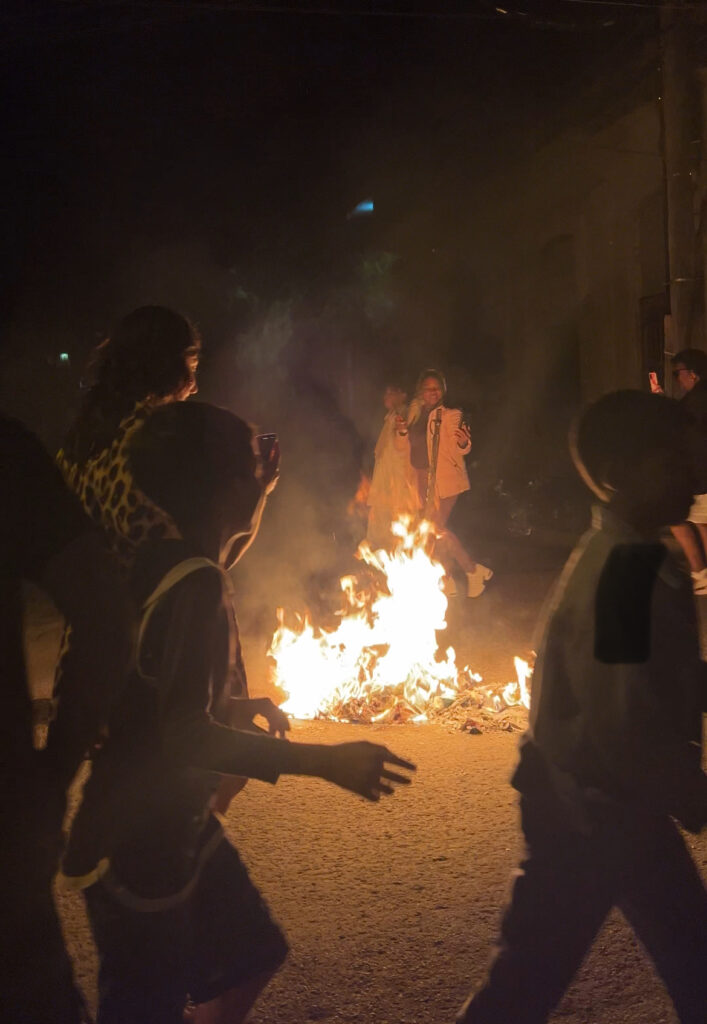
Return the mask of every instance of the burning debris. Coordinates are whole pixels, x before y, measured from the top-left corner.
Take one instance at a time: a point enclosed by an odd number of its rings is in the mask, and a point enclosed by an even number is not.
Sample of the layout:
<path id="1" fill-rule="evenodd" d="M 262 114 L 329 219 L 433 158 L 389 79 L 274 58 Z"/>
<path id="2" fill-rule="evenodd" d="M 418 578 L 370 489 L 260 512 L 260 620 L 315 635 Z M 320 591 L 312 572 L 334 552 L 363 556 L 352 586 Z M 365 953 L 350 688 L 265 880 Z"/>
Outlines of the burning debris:
<path id="1" fill-rule="evenodd" d="M 531 672 L 526 662 L 516 658 L 517 681 L 500 688 L 490 688 L 468 666 L 458 668 L 454 647 L 440 648 L 437 634 L 446 629 L 447 599 L 442 588 L 444 569 L 431 555 L 436 537 L 434 525 L 424 520 L 414 526 L 407 517 L 392 525 L 397 542 L 392 552 L 372 549 L 363 541 L 357 553 L 365 568 L 358 574 L 341 578 L 344 605 L 336 629 L 326 629 L 313 625 L 307 616 L 297 619 L 294 629 L 286 626 L 283 609 L 278 610 L 279 624 L 271 643 L 272 682 L 288 695 L 282 709 L 295 718 L 324 718 L 336 721 L 375 723 L 442 721 L 464 728 L 464 722 L 496 719 L 514 707 L 524 713 L 529 704 L 528 680 Z"/>
<path id="2" fill-rule="evenodd" d="M 461 692 L 451 705 L 436 715 L 435 719 L 446 725 L 473 734 L 477 734 L 491 730 L 510 731 L 524 730 L 527 726 L 527 712 L 530 701 L 529 681 L 532 673 L 529 663 L 520 657 L 515 657 L 514 662 L 517 678 L 517 682 L 511 682 L 499 690 L 480 684 Z"/>

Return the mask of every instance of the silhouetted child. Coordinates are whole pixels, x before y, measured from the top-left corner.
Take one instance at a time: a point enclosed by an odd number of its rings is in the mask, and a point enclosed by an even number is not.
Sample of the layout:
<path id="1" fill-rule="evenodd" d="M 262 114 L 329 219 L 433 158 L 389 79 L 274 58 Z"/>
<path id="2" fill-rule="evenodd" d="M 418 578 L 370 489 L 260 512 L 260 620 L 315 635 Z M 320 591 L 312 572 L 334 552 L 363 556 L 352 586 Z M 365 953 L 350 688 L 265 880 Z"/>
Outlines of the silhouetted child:
<path id="1" fill-rule="evenodd" d="M 64 870 L 82 886 L 100 957 L 99 1024 L 174 1024 L 181 1021 L 188 994 L 196 1005 L 196 1022 L 242 1021 L 262 989 L 286 957 L 286 942 L 211 809 L 222 776 L 247 776 L 274 783 L 282 773 L 319 776 L 373 800 L 407 779 L 385 766 L 413 767 L 381 747 L 367 742 L 332 746 L 300 744 L 233 729 L 262 712 L 275 732 L 283 733 L 288 720 L 271 702 L 242 700 L 244 677 L 229 581 L 223 567 L 252 540 L 277 471 L 278 451 L 265 466 L 256 459 L 251 432 L 245 423 L 224 410 L 197 403 L 175 403 L 155 411 L 132 442 L 129 457 L 137 485 L 172 516 L 184 539 L 158 539 L 139 548 L 132 576 L 133 593 L 144 610 L 137 646 L 136 666 L 125 697 L 111 719 L 109 736 L 96 759 L 73 830 Z"/>
<path id="2" fill-rule="evenodd" d="M 707 894 L 674 820 L 696 834 L 707 822 L 707 780 L 701 769 L 701 715 L 706 669 L 699 655 L 696 619 L 690 585 L 658 538 L 662 528 L 683 520 L 691 504 L 693 488 L 681 410 L 669 399 L 625 390 L 601 398 L 582 415 L 571 442 L 576 468 L 602 502 L 593 511 L 593 524 L 570 557 L 553 595 L 533 681 L 530 722 L 512 784 L 520 793 L 521 819 L 527 847 L 502 924 L 499 946 L 484 986 L 463 1008 L 457 1020 L 469 1024 L 540 1024 L 558 1003 L 612 907 L 618 905 L 654 960 L 683 1024 L 705 1024 L 707 1004 Z"/>

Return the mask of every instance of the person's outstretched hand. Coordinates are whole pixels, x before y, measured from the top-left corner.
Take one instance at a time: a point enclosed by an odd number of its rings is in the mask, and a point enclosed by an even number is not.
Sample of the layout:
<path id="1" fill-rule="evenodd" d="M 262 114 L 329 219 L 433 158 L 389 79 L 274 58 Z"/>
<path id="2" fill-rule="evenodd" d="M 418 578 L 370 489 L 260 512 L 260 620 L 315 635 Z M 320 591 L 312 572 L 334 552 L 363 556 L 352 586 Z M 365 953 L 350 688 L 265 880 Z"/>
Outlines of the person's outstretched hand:
<path id="1" fill-rule="evenodd" d="M 267 722 L 270 735 L 282 738 L 286 738 L 285 734 L 290 730 L 290 722 L 287 714 L 280 709 L 273 701 L 268 698 L 263 700 L 258 708 L 258 712 Z"/>
<path id="2" fill-rule="evenodd" d="M 334 784 L 358 794 L 371 801 L 378 801 L 382 795 L 392 795 L 396 785 L 408 785 L 411 779 L 407 776 L 391 770 L 389 766 L 394 766 L 413 773 L 416 769 L 415 765 L 395 755 L 384 746 L 364 741 L 338 744 L 328 748 L 329 758 L 323 777 Z"/>

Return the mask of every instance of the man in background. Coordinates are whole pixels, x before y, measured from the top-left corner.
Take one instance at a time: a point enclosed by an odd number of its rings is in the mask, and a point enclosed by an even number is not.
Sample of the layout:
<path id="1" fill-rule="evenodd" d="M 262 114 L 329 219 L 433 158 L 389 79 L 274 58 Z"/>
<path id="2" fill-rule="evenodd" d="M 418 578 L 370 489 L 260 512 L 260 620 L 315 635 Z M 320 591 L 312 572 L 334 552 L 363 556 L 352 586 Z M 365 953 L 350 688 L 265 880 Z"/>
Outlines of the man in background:
<path id="1" fill-rule="evenodd" d="M 673 527 L 672 532 L 688 560 L 695 594 L 707 596 L 707 352 L 694 348 L 687 348 L 672 356 L 673 377 L 682 393 L 681 404 L 687 418 L 696 492 L 686 522 Z"/>

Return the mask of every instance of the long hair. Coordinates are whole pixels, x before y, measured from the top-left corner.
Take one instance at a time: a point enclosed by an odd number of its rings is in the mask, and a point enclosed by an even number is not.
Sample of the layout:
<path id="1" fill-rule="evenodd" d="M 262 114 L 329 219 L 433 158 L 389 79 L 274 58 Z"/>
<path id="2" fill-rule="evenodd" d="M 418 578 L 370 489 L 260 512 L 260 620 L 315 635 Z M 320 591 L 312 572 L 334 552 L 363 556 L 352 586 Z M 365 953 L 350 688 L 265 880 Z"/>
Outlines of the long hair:
<path id="1" fill-rule="evenodd" d="M 128 314 L 105 341 L 94 350 L 88 364 L 87 377 L 90 389 L 64 444 L 64 453 L 70 461 L 81 465 L 91 456 L 107 448 L 113 440 L 120 422 L 138 402 L 150 398 L 161 400 L 177 395 L 185 387 L 189 376 L 185 360 L 191 349 L 197 355 L 201 345 L 200 337 L 195 327 L 181 314 L 162 306 L 143 306 Z"/>
<path id="2" fill-rule="evenodd" d="M 423 405 L 420 395 L 423 381 L 431 377 L 437 380 L 441 388 L 443 396 L 443 402 L 447 389 L 446 380 L 443 374 L 435 369 L 430 368 L 423 371 L 418 377 L 415 388 L 415 395 L 409 407 L 408 420 L 408 424 L 411 425 L 418 421 L 422 411 Z"/>

